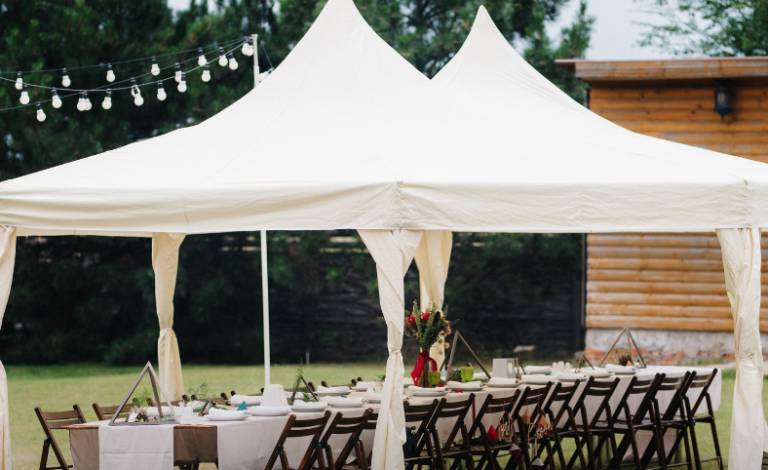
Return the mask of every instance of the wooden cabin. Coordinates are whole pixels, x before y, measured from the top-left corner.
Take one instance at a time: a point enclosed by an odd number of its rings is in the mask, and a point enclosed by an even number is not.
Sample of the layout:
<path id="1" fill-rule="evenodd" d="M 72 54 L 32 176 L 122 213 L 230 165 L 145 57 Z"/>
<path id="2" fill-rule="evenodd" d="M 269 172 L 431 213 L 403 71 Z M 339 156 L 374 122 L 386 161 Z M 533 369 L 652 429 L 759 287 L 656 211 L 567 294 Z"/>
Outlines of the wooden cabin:
<path id="1" fill-rule="evenodd" d="M 661 351 L 661 362 L 674 363 L 683 355 L 690 356 L 731 355 L 733 350 L 733 320 L 725 288 L 722 258 L 718 240 L 714 233 L 592 234 L 587 237 L 585 324 L 587 328 L 587 349 L 606 350 L 623 326 L 631 327 L 641 347 Z M 575 73 L 576 77 L 589 85 L 587 106 L 602 117 L 635 132 L 768 163 L 768 57 L 741 57 L 636 61 L 559 60 L 558 65 Z M 768 243 L 763 241 L 763 295 L 760 326 L 762 333 L 768 332 L 768 261 Z M 730 92 L 731 110 L 722 114 L 715 111 L 715 94 L 720 86 L 719 95 Z"/>

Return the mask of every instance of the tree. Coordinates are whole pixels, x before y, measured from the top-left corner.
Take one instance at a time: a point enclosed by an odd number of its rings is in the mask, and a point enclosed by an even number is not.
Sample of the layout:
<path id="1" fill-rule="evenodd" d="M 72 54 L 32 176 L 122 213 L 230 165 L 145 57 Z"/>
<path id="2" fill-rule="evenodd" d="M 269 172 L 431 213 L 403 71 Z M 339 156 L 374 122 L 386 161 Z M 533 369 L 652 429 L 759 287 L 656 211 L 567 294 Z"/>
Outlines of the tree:
<path id="1" fill-rule="evenodd" d="M 699 54 L 713 56 L 755 56 L 768 54 L 768 4 L 763 0 L 655 0 L 645 1 L 656 8 L 656 12 L 667 20 L 667 24 L 662 25 L 646 24 L 648 30 L 639 44 L 646 46 L 653 46 L 672 53 L 682 55 Z"/>

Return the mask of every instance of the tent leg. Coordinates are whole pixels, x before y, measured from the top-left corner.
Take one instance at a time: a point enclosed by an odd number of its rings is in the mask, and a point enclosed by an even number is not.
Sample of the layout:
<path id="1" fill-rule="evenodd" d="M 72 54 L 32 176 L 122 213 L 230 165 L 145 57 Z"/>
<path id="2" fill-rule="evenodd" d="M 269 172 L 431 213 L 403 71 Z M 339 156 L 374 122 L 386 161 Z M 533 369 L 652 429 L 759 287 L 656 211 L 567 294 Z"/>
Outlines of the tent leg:
<path id="1" fill-rule="evenodd" d="M 266 230 L 261 230 L 261 262 L 263 309 L 263 329 L 265 376 L 265 385 L 271 385 L 270 374 L 270 365 L 271 364 L 270 353 L 269 311 L 268 280 L 267 255 L 267 239 Z"/>

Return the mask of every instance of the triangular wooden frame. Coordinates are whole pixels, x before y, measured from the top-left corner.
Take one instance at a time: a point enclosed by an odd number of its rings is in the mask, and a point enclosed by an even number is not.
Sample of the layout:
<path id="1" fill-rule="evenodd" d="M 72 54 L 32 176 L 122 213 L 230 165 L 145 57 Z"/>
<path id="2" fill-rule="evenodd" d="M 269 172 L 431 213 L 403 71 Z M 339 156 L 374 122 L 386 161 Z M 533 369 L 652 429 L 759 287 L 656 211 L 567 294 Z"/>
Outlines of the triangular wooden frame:
<path id="1" fill-rule="evenodd" d="M 458 344 L 458 340 L 460 339 L 470 352 L 473 357 L 477 362 L 477 363 L 489 379 L 491 378 L 491 374 L 485 368 L 480 360 L 457 329 L 454 334 L 454 338 L 450 356 L 448 361 L 446 370 L 450 371 L 455 352 Z M 446 366 L 445 361 L 438 370 L 442 370 L 443 366 Z"/>
<path id="2" fill-rule="evenodd" d="M 635 357 L 633 353 L 633 345 L 635 350 L 637 350 L 639 360 L 640 360 L 641 367 L 646 367 L 647 363 L 642 356 L 640 348 L 637 345 L 632 335 L 629 327 L 625 326 L 621 331 L 617 338 L 614 342 L 611 347 L 606 353 L 603 357 L 597 367 L 601 367 L 610 354 L 614 349 L 624 334 L 626 333 L 627 337 L 627 343 L 630 357 L 633 363 L 635 362 Z"/>
<path id="3" fill-rule="evenodd" d="M 109 423 L 110 426 L 115 425 L 144 425 L 177 424 L 181 424 L 170 401 L 159 383 L 159 380 L 150 362 L 147 362 L 134 384 L 117 410 L 122 410 L 136 389 L 144 375 L 149 372 L 156 405 L 158 408 L 159 417 L 163 417 L 162 407 L 164 403 L 159 400 L 158 387 L 174 418 L 174 421 L 150 422 L 115 422 L 119 414 L 118 412 L 115 413 Z"/>

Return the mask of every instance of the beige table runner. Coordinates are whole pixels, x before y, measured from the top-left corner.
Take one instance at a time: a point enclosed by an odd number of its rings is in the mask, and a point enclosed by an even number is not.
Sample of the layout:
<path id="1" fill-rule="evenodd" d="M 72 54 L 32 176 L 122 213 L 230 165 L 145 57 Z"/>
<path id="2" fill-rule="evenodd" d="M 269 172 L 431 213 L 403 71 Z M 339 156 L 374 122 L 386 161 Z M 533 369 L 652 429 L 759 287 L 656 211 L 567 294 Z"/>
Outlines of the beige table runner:
<path id="1" fill-rule="evenodd" d="M 114 470 L 173 470 L 174 464 L 173 445 L 174 437 L 173 424 L 165 424 L 161 425 L 127 426 L 114 426 L 104 425 L 100 426 L 98 431 L 99 445 L 99 468 Z"/>

